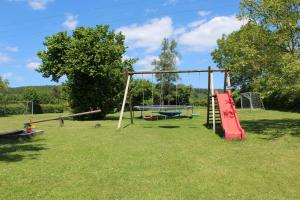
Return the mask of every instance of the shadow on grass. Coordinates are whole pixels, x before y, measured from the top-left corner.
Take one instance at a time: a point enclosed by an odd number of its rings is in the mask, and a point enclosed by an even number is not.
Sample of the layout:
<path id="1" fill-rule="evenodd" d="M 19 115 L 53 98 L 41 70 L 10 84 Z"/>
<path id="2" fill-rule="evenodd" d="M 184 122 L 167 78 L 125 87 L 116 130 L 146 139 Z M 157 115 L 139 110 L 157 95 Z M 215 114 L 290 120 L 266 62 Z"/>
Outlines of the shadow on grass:
<path id="1" fill-rule="evenodd" d="M 105 120 L 103 121 L 108 120 L 119 120 L 119 116 L 105 116 L 105 118 L 100 120 Z M 127 119 L 129 117 L 123 117 L 123 119 Z"/>
<path id="2" fill-rule="evenodd" d="M 127 124 L 121 128 L 125 128 L 124 129 L 130 126 L 131 125 L 133 124 L 129 123 L 130 124 Z"/>
<path id="3" fill-rule="evenodd" d="M 216 123 L 216 127 L 215 134 L 221 138 L 225 137 L 224 136 L 224 131 L 220 123 Z M 206 127 L 206 128 L 211 130 L 212 131 L 213 131 L 213 127 L 212 124 L 207 125 L 206 123 L 202 125 L 205 127 Z"/>
<path id="4" fill-rule="evenodd" d="M 286 119 L 274 120 L 263 119 L 259 120 L 245 120 L 241 121 L 241 126 L 245 129 L 246 133 L 249 132 L 260 135 L 266 136 L 268 137 L 263 139 L 276 139 L 288 134 L 289 134 L 296 137 L 300 137 L 300 118 L 299 120 L 295 119 Z"/>
<path id="5" fill-rule="evenodd" d="M 157 126 L 160 128 L 180 128 L 180 126 L 164 125 L 162 126 Z"/>
<path id="6" fill-rule="evenodd" d="M 36 153 L 42 150 L 46 150 L 48 148 L 45 148 L 43 143 L 42 145 L 40 142 L 42 140 L 38 140 L 30 139 L 25 142 L 19 142 L 18 140 L 14 139 L 4 138 L 6 139 L 1 138 L 0 141 L 0 162 L 16 162 L 21 161 L 26 158 L 32 159 L 36 159 L 36 157 L 40 154 Z M 32 152 L 29 155 L 28 152 Z"/>
<path id="7" fill-rule="evenodd" d="M 135 120 L 139 120 L 142 119 L 146 121 L 159 121 L 174 120 L 187 119 L 191 119 L 191 117 L 189 116 L 185 116 L 183 115 L 179 116 L 167 117 L 160 115 L 154 115 L 153 114 L 152 119 L 146 120 L 141 117 L 142 116 L 134 117 Z M 129 117 L 128 119 L 130 119 Z"/>

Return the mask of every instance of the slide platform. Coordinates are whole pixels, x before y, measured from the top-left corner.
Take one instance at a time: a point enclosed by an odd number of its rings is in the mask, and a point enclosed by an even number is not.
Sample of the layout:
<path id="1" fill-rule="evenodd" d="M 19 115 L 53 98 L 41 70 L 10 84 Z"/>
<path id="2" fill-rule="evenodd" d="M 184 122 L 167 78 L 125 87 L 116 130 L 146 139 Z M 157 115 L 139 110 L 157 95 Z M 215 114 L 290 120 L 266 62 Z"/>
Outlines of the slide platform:
<path id="1" fill-rule="evenodd" d="M 217 100 L 219 106 L 220 112 L 221 117 L 222 127 L 224 131 L 224 138 L 227 139 L 241 139 L 241 140 L 245 138 L 245 133 L 243 128 L 241 127 L 239 119 L 237 115 L 236 109 L 234 103 L 231 93 L 231 91 L 227 91 L 226 93 L 216 94 Z"/>

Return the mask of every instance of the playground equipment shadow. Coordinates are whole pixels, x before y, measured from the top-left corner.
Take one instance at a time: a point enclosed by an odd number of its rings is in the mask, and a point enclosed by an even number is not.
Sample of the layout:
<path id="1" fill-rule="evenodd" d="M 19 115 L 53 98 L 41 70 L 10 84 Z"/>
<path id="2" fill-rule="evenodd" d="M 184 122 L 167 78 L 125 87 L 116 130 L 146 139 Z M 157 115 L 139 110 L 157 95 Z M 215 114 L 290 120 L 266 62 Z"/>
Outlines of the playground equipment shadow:
<path id="1" fill-rule="evenodd" d="M 170 125 L 165 125 L 163 126 L 157 126 L 160 128 L 172 128 L 170 129 L 176 128 L 180 128 L 180 126 L 172 125 L 174 126 Z"/>
<path id="2" fill-rule="evenodd" d="M 179 116 L 168 117 L 161 115 L 153 115 L 153 119 L 151 120 L 146 120 L 149 121 L 160 121 L 167 120 L 182 119 L 190 119 L 190 116 L 181 115 Z M 142 117 L 140 116 L 136 116 L 132 119 L 137 120 L 142 119 Z"/>
<path id="3" fill-rule="evenodd" d="M 7 162 L 16 162 L 21 161 L 25 158 L 30 159 L 36 159 L 39 154 L 37 152 L 47 149 L 44 143 L 40 143 L 45 139 L 40 139 L 36 138 L 33 140 L 30 139 L 22 142 L 20 142 L 14 138 L 10 139 L 9 138 L 5 138 L 5 139 L 1 138 L 0 143 L 0 161 Z"/>
<path id="4" fill-rule="evenodd" d="M 246 130 L 251 133 L 266 136 L 262 139 L 274 140 L 272 139 L 277 139 L 284 136 L 288 134 L 292 136 L 299 137 L 300 137 L 300 120 L 298 119 L 261 119 L 257 120 L 244 120 L 241 122 L 243 127 Z"/>

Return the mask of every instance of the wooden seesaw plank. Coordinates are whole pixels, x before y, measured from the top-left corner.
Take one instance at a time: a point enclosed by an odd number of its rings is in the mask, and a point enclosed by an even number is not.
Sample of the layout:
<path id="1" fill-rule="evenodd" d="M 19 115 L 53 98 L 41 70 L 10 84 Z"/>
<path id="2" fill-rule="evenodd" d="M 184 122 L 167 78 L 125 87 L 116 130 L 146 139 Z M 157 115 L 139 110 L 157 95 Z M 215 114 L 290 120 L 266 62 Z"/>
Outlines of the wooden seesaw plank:
<path id="1" fill-rule="evenodd" d="M 101 109 L 98 110 L 97 110 L 86 112 L 78 113 L 65 116 L 58 117 L 45 119 L 38 120 L 27 122 L 24 123 L 25 126 L 31 124 L 39 123 L 44 122 L 58 120 L 69 118 L 80 116 L 93 114 L 98 113 L 102 112 L 101 111 Z"/>

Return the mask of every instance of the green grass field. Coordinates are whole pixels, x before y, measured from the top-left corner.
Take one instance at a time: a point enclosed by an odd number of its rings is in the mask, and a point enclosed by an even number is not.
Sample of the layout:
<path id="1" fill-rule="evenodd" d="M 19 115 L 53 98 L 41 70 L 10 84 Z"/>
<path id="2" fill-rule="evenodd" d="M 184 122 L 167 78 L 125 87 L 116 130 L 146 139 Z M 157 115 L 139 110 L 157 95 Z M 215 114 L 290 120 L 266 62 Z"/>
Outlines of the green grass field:
<path id="1" fill-rule="evenodd" d="M 263 199 L 300 199 L 300 114 L 274 111 L 259 111 L 251 112 L 247 110 L 238 111 L 241 122 L 246 131 L 246 141 L 226 141 L 205 127 L 205 109 L 200 109 L 201 116 L 190 119 L 175 119 L 155 121 L 135 120 L 135 125 L 129 125 L 129 119 L 125 120 L 123 125 L 127 127 L 116 131 L 117 121 L 113 115 L 107 120 L 101 121 L 102 126 L 94 129 L 95 121 L 73 121 L 67 120 L 63 128 L 58 128 L 58 122 L 50 122 L 39 124 L 38 128 L 44 130 L 44 134 L 34 137 L 31 141 L 21 142 L 0 139 L 0 199 L 131 199 L 213 199 Z M 0 131 L 22 128 L 22 123 L 31 116 L 0 117 Z M 53 115 L 35 115 L 33 119 L 57 116 Z"/>

